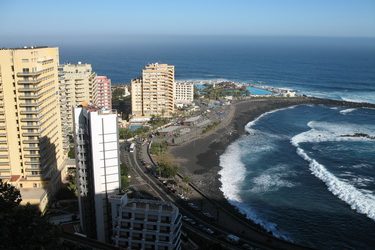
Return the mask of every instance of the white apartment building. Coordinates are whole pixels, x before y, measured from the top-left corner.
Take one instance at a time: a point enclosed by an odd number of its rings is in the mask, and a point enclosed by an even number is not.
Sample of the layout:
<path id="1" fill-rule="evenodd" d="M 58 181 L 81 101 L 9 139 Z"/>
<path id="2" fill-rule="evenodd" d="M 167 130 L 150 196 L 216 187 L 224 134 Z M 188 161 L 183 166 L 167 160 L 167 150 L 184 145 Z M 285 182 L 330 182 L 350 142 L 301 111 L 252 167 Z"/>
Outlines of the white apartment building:
<path id="1" fill-rule="evenodd" d="M 180 105 L 189 105 L 193 103 L 194 97 L 194 86 L 193 82 L 176 82 L 175 85 L 175 102 L 177 106 Z"/>
<path id="2" fill-rule="evenodd" d="M 115 245 L 121 248 L 130 249 L 143 249 L 168 250 L 181 249 L 181 242 L 180 238 L 181 234 L 181 214 L 176 206 L 169 202 L 155 200 L 135 199 L 130 199 L 125 195 L 115 195 L 110 197 L 112 212 L 112 229 L 113 235 L 112 239 Z"/>
<path id="3" fill-rule="evenodd" d="M 109 242 L 110 236 L 111 220 L 110 213 L 109 196 L 118 193 L 120 188 L 120 177 L 119 154 L 117 114 L 116 111 L 106 110 L 100 110 L 89 106 L 87 107 L 78 107 L 74 109 L 74 131 L 77 172 L 77 186 L 79 193 L 79 207 L 80 211 L 81 227 L 83 231 L 87 236 L 103 242 Z"/>

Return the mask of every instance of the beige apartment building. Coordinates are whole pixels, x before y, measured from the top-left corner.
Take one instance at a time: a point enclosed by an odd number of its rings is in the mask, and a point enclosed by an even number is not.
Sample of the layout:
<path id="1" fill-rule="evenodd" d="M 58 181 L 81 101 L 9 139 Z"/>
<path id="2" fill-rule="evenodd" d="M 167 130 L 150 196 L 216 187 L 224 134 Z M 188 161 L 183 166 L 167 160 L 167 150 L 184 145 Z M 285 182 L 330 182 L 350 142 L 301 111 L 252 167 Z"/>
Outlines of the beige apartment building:
<path id="1" fill-rule="evenodd" d="M 96 75 L 92 70 L 91 64 L 83 64 L 79 61 L 78 64 L 64 64 L 59 66 L 59 73 L 60 95 L 62 100 L 61 104 L 62 114 L 67 117 L 63 119 L 66 121 L 66 128 L 63 129 L 70 135 L 73 131 L 73 113 L 72 108 L 83 103 L 88 103 L 93 100 L 93 89 L 94 79 Z"/>
<path id="2" fill-rule="evenodd" d="M 146 66 L 142 71 L 142 77 L 132 80 L 131 84 L 132 106 L 132 115 L 136 117 L 149 117 L 153 115 L 158 115 L 168 117 L 172 115 L 174 111 L 175 95 L 174 66 L 166 64 L 153 63 Z"/>
<path id="3" fill-rule="evenodd" d="M 62 146 L 62 135 L 59 100 L 58 70 L 59 58 L 58 48 L 38 47 L 0 49 L 0 178 L 9 182 L 21 190 L 23 204 L 29 202 L 38 206 L 43 212 L 49 199 L 57 190 L 61 181 L 65 176 L 65 157 Z"/>

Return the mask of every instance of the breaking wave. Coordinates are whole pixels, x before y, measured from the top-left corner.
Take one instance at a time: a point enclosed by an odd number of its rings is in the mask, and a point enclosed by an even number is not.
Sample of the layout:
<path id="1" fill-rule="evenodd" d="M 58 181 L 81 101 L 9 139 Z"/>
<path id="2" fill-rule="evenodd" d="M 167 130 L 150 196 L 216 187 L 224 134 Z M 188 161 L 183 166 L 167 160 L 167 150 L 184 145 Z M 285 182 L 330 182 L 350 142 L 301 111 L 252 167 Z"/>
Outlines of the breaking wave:
<path id="1" fill-rule="evenodd" d="M 301 143 L 310 142 L 337 141 L 356 141 L 360 140 L 363 141 L 368 139 L 364 138 L 342 137 L 342 133 L 351 133 L 356 132 L 359 128 L 362 131 L 369 132 L 369 129 L 352 124 L 345 124 L 349 126 L 340 126 L 331 123 L 310 121 L 308 125 L 311 129 L 308 131 L 298 134 L 291 139 L 291 143 L 297 148 L 297 154 L 309 163 L 309 166 L 311 173 L 324 182 L 328 188 L 329 191 L 348 204 L 356 211 L 365 215 L 375 221 L 375 196 L 365 190 L 359 190 L 349 183 L 340 179 L 326 169 L 326 167 L 308 155 L 300 146 Z"/>
<path id="2" fill-rule="evenodd" d="M 340 113 L 344 115 L 354 111 L 358 109 L 355 108 L 348 108 L 350 109 L 345 109 L 340 111 Z"/>
<path id="3" fill-rule="evenodd" d="M 220 157 L 220 163 L 221 169 L 219 172 L 220 177 L 219 179 L 222 184 L 220 189 L 223 193 L 225 197 L 231 205 L 235 206 L 241 213 L 245 214 L 247 218 L 251 220 L 273 234 L 276 237 L 290 241 L 292 241 L 286 234 L 282 232 L 277 228 L 277 224 L 270 222 L 263 218 L 253 209 L 249 206 L 244 203 L 239 194 L 239 190 L 240 190 L 244 180 L 245 179 L 246 169 L 245 165 L 241 162 L 241 146 L 240 141 L 237 141 L 228 146 L 228 147 L 224 153 Z"/>

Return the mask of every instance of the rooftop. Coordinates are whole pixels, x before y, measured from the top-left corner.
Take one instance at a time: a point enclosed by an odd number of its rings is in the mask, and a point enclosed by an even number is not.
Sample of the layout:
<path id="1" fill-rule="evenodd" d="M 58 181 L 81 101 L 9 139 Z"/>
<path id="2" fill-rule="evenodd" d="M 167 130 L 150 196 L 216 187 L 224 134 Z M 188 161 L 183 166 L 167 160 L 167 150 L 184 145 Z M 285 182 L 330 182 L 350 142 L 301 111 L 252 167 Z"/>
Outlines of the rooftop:
<path id="1" fill-rule="evenodd" d="M 7 48 L 0 48 L 0 50 L 22 50 L 31 49 L 35 49 L 50 48 L 47 46 L 25 46 L 23 47 Z"/>
<path id="2" fill-rule="evenodd" d="M 178 126 L 168 126 L 170 127 L 166 127 L 164 128 L 159 130 L 158 132 L 165 133 L 172 132 L 182 127 Z"/>
<path id="3" fill-rule="evenodd" d="M 200 116 L 194 116 L 196 117 L 191 117 L 185 120 L 185 122 L 193 122 L 197 121 L 202 117 Z"/>
<path id="4" fill-rule="evenodd" d="M 20 188 L 21 196 L 22 194 L 22 199 L 26 201 L 29 200 L 41 200 L 44 195 L 46 194 L 46 190 L 42 188 Z"/>

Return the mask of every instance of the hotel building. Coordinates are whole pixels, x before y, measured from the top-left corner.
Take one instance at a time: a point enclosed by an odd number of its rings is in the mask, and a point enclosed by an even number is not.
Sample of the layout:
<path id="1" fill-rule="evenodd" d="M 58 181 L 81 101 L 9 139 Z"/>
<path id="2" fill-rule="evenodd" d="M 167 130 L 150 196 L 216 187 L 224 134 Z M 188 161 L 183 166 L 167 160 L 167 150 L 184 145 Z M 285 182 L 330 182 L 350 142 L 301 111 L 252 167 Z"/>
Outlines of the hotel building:
<path id="1" fill-rule="evenodd" d="M 113 235 L 112 239 L 115 245 L 121 248 L 128 249 L 149 249 L 168 250 L 181 249 L 181 243 L 180 239 L 181 233 L 181 215 L 177 207 L 171 203 L 162 201 L 139 199 L 130 199 L 125 195 L 115 195 L 110 197 L 112 212 L 112 227 Z"/>
<path id="2" fill-rule="evenodd" d="M 175 99 L 176 105 L 180 104 L 185 105 L 191 105 L 194 99 L 194 84 L 191 82 L 176 82 L 175 87 Z"/>
<path id="3" fill-rule="evenodd" d="M 74 132 L 77 174 L 77 187 L 79 195 L 79 207 L 81 224 L 81 228 L 84 234 L 91 238 L 104 242 L 109 242 L 111 231 L 111 219 L 109 199 L 109 195 L 118 193 L 120 188 L 120 174 L 119 155 L 117 115 L 116 111 L 108 110 L 100 110 L 96 108 L 88 106 L 74 108 Z"/>
<path id="4" fill-rule="evenodd" d="M 111 95 L 112 97 L 111 88 L 111 80 L 105 76 L 96 76 L 94 80 L 93 89 L 93 103 L 97 106 L 101 108 L 110 109 L 112 108 L 112 100 Z"/>
<path id="5" fill-rule="evenodd" d="M 90 64 L 83 64 L 79 61 L 78 64 L 64 64 L 59 66 L 59 76 L 60 88 L 61 90 L 60 95 L 64 96 L 65 102 L 62 113 L 67 116 L 65 118 L 68 128 L 65 129 L 68 130 L 70 135 L 73 131 L 73 117 L 72 108 L 83 103 L 88 103 L 93 100 L 93 86 L 95 75 Z"/>
<path id="6" fill-rule="evenodd" d="M 0 49 L 0 178 L 9 182 L 21 190 L 23 205 L 28 202 L 39 206 L 40 210 L 44 211 L 50 198 L 60 186 L 61 181 L 65 176 L 65 156 L 62 145 L 62 135 L 59 100 L 58 70 L 59 58 L 58 48 L 38 47 L 26 47 L 10 49 Z"/>
<path id="7" fill-rule="evenodd" d="M 171 65 L 154 63 L 146 66 L 142 71 L 142 77 L 132 80 L 131 85 L 132 107 L 132 115 L 136 117 L 149 117 L 153 115 L 159 115 L 165 117 L 169 117 L 174 113 L 175 93 L 174 66 Z"/>

